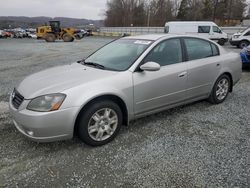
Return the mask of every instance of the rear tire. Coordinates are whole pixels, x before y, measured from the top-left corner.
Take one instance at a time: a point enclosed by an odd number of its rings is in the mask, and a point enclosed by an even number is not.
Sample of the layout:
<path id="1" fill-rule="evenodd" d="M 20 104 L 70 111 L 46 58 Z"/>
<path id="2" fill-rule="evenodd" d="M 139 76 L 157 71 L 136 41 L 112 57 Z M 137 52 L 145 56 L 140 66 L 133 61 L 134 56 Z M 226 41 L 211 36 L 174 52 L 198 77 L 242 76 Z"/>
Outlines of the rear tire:
<path id="1" fill-rule="evenodd" d="M 51 33 L 47 33 L 45 36 L 46 43 L 47 42 L 55 42 L 56 38 L 56 36 L 55 35 Z"/>
<path id="2" fill-rule="evenodd" d="M 222 40 L 221 38 L 218 42 L 219 45 L 223 46 L 225 44 L 226 40 L 222 38 Z"/>
<path id="3" fill-rule="evenodd" d="M 224 74 L 217 79 L 217 80 L 214 85 L 211 93 L 208 99 L 210 103 L 214 104 L 218 104 L 223 102 L 227 97 L 229 93 L 231 86 L 231 80 L 228 75 Z"/>
<path id="4" fill-rule="evenodd" d="M 63 41 L 66 42 L 73 42 L 74 40 L 74 38 L 70 35 L 67 33 L 65 33 L 62 38 L 63 38 Z"/>
<path id="5" fill-rule="evenodd" d="M 82 141 L 88 145 L 95 146 L 100 146 L 106 144 L 114 139 L 118 133 L 121 127 L 122 123 L 122 112 L 120 108 L 117 104 L 112 101 L 108 100 L 104 100 L 106 101 L 99 101 L 92 104 L 87 107 L 87 109 L 82 112 L 76 126 L 77 126 L 77 133 L 79 137 Z"/>

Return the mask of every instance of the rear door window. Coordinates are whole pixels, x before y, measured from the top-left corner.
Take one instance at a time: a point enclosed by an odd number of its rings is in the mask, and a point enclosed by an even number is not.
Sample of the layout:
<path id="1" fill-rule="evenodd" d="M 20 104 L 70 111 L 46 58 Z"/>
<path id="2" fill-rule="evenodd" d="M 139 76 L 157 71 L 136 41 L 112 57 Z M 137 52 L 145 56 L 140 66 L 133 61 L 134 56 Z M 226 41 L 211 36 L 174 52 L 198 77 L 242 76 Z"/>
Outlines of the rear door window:
<path id="1" fill-rule="evenodd" d="M 220 54 L 219 51 L 218 47 L 214 44 L 212 42 L 211 44 L 212 49 L 213 53 L 213 56 L 216 56 Z"/>
<path id="2" fill-rule="evenodd" d="M 211 27 L 209 26 L 198 26 L 198 33 L 210 33 L 210 31 Z"/>
<path id="3" fill-rule="evenodd" d="M 200 39 L 194 38 L 186 38 L 184 39 L 187 51 L 188 59 L 189 60 L 193 60 L 205 58 L 213 56 L 212 46 L 211 48 L 210 42 Z"/>

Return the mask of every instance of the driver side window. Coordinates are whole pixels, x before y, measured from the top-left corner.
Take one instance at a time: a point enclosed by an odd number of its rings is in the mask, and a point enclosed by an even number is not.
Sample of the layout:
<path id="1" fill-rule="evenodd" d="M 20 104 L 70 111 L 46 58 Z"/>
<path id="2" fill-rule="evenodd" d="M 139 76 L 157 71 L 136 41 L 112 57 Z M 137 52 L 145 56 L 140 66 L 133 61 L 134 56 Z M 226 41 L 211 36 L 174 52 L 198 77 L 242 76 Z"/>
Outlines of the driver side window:
<path id="1" fill-rule="evenodd" d="M 162 42 L 155 47 L 154 48 L 146 57 L 144 60 L 145 64 L 147 62 L 155 62 L 161 65 L 162 66 L 179 63 L 182 62 L 182 51 L 180 39 L 176 39 L 169 39 L 167 40 Z"/>
<path id="2" fill-rule="evenodd" d="M 220 33 L 221 33 L 221 31 L 217 26 L 213 26 L 213 32 Z"/>

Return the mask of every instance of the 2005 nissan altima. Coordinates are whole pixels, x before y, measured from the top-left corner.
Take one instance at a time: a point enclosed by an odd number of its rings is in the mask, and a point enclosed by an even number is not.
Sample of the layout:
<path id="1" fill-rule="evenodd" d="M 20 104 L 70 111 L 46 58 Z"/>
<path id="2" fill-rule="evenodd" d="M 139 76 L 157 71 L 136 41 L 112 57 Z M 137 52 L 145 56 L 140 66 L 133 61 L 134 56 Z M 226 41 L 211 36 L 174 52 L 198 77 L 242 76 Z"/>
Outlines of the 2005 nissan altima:
<path id="1" fill-rule="evenodd" d="M 145 35 L 141 36 L 125 37 L 111 42 L 94 53 L 84 60 L 68 65 L 49 69 L 32 75 L 26 78 L 16 87 L 11 95 L 9 104 L 16 128 L 27 137 L 38 142 L 46 142 L 73 138 L 74 133 L 87 144 L 94 146 L 103 145 L 114 139 L 122 125 L 128 125 L 131 120 L 150 114 L 198 100 L 207 99 L 212 103 L 217 104 L 223 102 L 241 77 L 241 61 L 238 54 L 226 51 L 215 43 L 209 40 L 191 36 L 169 35 Z"/>

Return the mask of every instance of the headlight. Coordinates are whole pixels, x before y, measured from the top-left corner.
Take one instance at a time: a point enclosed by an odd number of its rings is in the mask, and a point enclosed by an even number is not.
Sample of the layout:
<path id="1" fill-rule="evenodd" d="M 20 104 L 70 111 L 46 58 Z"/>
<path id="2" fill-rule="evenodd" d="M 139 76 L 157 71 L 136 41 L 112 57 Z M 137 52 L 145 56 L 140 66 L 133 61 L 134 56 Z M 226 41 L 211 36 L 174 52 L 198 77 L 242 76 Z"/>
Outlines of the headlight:
<path id="1" fill-rule="evenodd" d="M 54 111 L 59 109 L 63 102 L 66 96 L 65 94 L 48 94 L 50 95 L 46 95 L 35 98 L 30 101 L 27 107 L 27 109 L 34 111 L 45 112 Z"/>
<path id="2" fill-rule="evenodd" d="M 239 35 L 235 35 L 235 36 L 232 37 L 236 39 L 240 37 Z"/>

